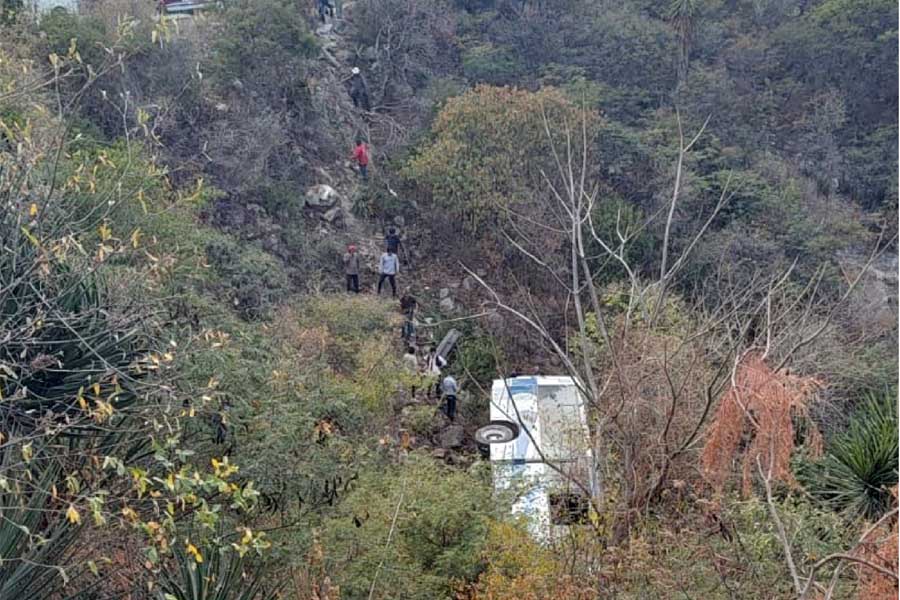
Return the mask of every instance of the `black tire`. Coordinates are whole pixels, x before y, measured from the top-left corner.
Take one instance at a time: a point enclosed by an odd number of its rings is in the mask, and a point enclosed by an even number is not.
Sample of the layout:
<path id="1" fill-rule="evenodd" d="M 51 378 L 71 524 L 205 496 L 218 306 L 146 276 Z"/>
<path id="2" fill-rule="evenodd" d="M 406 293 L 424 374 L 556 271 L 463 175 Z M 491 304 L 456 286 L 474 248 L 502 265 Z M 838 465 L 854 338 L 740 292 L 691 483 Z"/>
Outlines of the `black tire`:
<path id="1" fill-rule="evenodd" d="M 520 430 L 518 424 L 505 420 L 493 420 L 487 425 L 483 426 L 476 431 L 475 436 L 476 443 L 487 445 L 501 443 L 507 443 L 514 440 L 519 436 Z"/>

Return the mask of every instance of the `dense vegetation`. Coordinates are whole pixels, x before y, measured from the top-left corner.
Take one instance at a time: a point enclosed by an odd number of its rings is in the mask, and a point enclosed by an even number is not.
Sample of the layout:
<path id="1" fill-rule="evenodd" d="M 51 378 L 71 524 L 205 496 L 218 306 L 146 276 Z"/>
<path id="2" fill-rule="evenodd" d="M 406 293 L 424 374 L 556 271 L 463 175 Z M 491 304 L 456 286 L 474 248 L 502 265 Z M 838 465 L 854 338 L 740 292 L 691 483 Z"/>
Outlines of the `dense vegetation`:
<path id="1" fill-rule="evenodd" d="M 321 29 L 312 4 L 290 0 L 227 0 L 191 19 L 158 18 L 152 2 L 83 1 L 79 12 L 31 13 L 23 2 L 1 1 L 0 45 L 0 598 L 311 599 L 780 598 L 893 598 L 897 587 L 897 4 L 881 0 L 364 0 L 339 2 L 341 18 Z M 583 383 L 601 484 L 591 499 L 588 521 L 554 544 L 539 543 L 509 513 L 510 495 L 493 493 L 490 464 L 479 456 L 470 435 L 487 417 L 490 380 L 535 370 L 576 376 Z M 404 367 L 396 305 L 368 294 L 344 295 L 340 256 L 349 241 L 362 244 L 386 223 L 403 223 L 406 249 L 400 279 L 419 299 L 423 334 L 438 339 L 452 326 L 464 333 L 450 369 L 463 384 L 458 428 L 408 391 L 434 383 Z M 341 196 L 342 219 L 330 221 L 304 203 L 304 192 L 314 184 L 331 184 Z M 354 65 L 366 74 L 374 112 L 362 115 L 346 96 L 345 79 Z M 357 136 L 372 146 L 371 179 L 362 184 L 344 162 Z"/>

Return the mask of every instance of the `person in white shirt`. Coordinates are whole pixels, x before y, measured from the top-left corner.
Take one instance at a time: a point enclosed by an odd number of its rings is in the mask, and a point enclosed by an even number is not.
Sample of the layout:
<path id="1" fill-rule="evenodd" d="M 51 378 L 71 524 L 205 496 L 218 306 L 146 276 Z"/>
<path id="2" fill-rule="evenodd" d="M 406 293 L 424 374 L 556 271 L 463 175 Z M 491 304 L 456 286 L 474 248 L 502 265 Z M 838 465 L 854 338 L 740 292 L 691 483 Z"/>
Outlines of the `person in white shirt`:
<path id="1" fill-rule="evenodd" d="M 445 404 L 442 408 L 450 421 L 454 421 L 456 412 L 458 385 L 454 377 L 448 374 L 441 382 L 441 392 L 444 398 Z"/>
<path id="2" fill-rule="evenodd" d="M 408 346 L 406 353 L 402 356 L 403 365 L 414 377 L 418 377 L 419 364 L 417 359 L 415 346 Z M 411 396 L 414 400 L 417 387 L 415 383 L 413 383 L 410 388 Z"/>
<path id="3" fill-rule="evenodd" d="M 396 286 L 395 277 L 399 270 L 399 261 L 397 255 L 389 249 L 381 255 L 379 263 L 380 276 L 377 290 L 380 296 L 382 288 L 385 278 L 389 281 L 391 288 L 393 297 L 396 297 Z"/>

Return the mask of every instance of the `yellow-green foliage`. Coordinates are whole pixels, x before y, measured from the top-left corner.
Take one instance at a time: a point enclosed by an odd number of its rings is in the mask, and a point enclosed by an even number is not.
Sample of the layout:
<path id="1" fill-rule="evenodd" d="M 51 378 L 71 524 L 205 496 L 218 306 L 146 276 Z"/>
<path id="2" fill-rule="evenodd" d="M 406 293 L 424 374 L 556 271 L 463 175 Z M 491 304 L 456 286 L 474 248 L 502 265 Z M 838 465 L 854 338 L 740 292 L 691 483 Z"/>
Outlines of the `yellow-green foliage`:
<path id="1" fill-rule="evenodd" d="M 489 517 L 494 508 L 486 482 L 461 470 L 436 463 L 430 457 L 412 453 L 402 465 L 361 473 L 358 487 L 349 494 L 332 517 L 323 524 L 321 539 L 328 570 L 346 598 L 366 598 L 377 574 L 375 597 L 411 600 L 434 600 L 455 598 L 454 588 L 475 580 L 481 568 L 482 553 Z"/>
<path id="2" fill-rule="evenodd" d="M 400 350 L 392 347 L 392 335 L 399 329 L 400 319 L 392 304 L 361 296 L 334 295 L 309 298 L 299 310 L 299 335 L 307 339 L 307 348 L 315 348 L 320 362 L 329 370 L 338 386 L 363 406 L 378 415 L 390 406 L 390 401 L 401 387 L 410 385 L 415 378 L 400 365 Z"/>
<path id="3" fill-rule="evenodd" d="M 563 600 L 585 600 L 596 598 L 599 593 L 597 579 L 585 571 L 586 559 L 600 548 L 599 540 L 583 536 L 574 530 L 564 549 L 541 546 L 523 529 L 507 522 L 493 522 L 484 549 L 484 556 L 487 566 L 475 585 L 468 590 L 471 600 L 542 600 L 546 598 L 555 598 Z"/>
<path id="4" fill-rule="evenodd" d="M 565 155 L 565 131 L 567 126 L 572 134 L 575 151 L 581 147 L 582 111 L 556 89 L 546 88 L 533 92 L 513 88 L 482 85 L 465 94 L 448 100 L 433 125 L 431 141 L 405 166 L 404 174 L 427 192 L 434 203 L 470 230 L 478 229 L 502 209 L 531 199 L 535 193 L 546 188 L 542 171 L 550 178 L 557 178 L 558 170 L 553 154 L 554 147 L 561 155 Z M 587 135 L 592 138 L 597 119 L 596 113 L 586 112 Z"/>

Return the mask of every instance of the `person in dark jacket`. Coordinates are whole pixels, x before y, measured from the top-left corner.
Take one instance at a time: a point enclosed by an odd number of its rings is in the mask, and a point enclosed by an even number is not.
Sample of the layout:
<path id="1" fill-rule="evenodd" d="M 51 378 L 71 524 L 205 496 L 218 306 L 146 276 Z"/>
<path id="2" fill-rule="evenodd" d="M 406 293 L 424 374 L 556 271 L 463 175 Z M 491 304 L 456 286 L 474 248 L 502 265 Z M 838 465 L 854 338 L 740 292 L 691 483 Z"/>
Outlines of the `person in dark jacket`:
<path id="1" fill-rule="evenodd" d="M 397 231 L 394 227 L 390 227 L 385 237 L 386 246 L 388 250 L 394 253 L 398 253 L 402 242 L 399 235 Z"/>
<path id="2" fill-rule="evenodd" d="M 351 70 L 350 85 L 350 95 L 355 107 L 361 108 L 368 113 L 371 109 L 366 82 L 360 72 L 359 68 L 355 67 Z"/>
<path id="3" fill-rule="evenodd" d="M 318 8 L 319 15 L 322 23 L 326 23 L 326 15 L 329 14 L 334 18 L 334 7 L 329 0 L 317 0 Z"/>
<path id="4" fill-rule="evenodd" d="M 402 330 L 402 338 L 407 341 L 411 341 L 416 336 L 415 321 L 415 313 L 417 305 L 417 300 L 412 294 L 409 288 L 407 288 L 400 300 L 401 311 L 404 316 L 404 324 Z"/>

